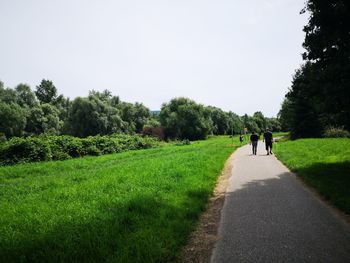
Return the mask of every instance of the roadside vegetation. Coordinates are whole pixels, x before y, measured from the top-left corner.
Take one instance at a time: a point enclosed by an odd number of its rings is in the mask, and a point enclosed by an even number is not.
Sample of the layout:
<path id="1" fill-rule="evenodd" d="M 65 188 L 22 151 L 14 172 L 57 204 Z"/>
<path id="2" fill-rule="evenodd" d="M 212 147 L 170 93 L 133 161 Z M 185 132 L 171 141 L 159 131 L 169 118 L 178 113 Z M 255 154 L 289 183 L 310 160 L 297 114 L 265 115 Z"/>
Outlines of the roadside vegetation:
<path id="1" fill-rule="evenodd" d="M 22 138 L 14 137 L 0 145 L 0 165 L 8 165 L 20 163 L 25 163 L 41 161 L 58 160 L 63 160 L 91 155 L 96 156 L 106 154 L 124 152 L 124 151 L 151 148 L 159 146 L 161 142 L 151 137 L 142 137 L 138 135 L 115 134 L 108 136 L 92 136 L 85 138 L 79 138 L 65 135 L 59 136 L 53 136 L 43 135 L 36 137 L 32 137 Z"/>
<path id="2" fill-rule="evenodd" d="M 122 101 L 119 97 L 106 90 L 101 92 L 92 90 L 86 97 L 78 97 L 72 100 L 59 93 L 52 81 L 43 79 L 34 91 L 26 84 L 19 84 L 13 88 L 4 87 L 4 83 L 0 81 L 0 142 L 15 137 L 25 137 L 43 135 L 69 135 L 81 138 L 98 135 L 127 134 L 131 135 L 136 134 L 149 135 L 162 139 L 182 139 L 195 140 L 204 139 L 210 135 L 220 135 L 239 134 L 245 127 L 250 131 L 259 132 L 267 127 L 275 131 L 280 131 L 281 127 L 277 119 L 265 117 L 259 110 L 251 116 L 246 115 L 240 116 L 230 111 L 226 112 L 219 108 L 210 106 L 206 106 L 184 97 L 174 98 L 168 102 L 163 104 L 160 110 L 152 111 L 141 103 L 130 103 Z"/>
<path id="3" fill-rule="evenodd" d="M 294 141 L 280 142 L 274 151 L 279 159 L 289 168 L 299 176 L 309 185 L 315 189 L 328 200 L 346 213 L 350 214 L 350 154 L 350 139 L 344 138 L 325 138 L 321 139 L 302 139 Z"/>
<path id="4" fill-rule="evenodd" d="M 290 87 L 286 95 L 280 111 L 278 115 L 282 130 L 291 132 L 291 139 L 304 138 L 329 137 L 349 137 L 350 125 L 350 54 L 349 22 L 350 10 L 350 1 L 342 0 L 329 1 L 319 0 L 307 0 L 301 13 L 306 13 L 310 16 L 307 23 L 303 29 L 305 35 L 303 46 L 306 50 L 303 54 L 304 63 L 296 70 Z"/>
<path id="5" fill-rule="evenodd" d="M 143 262 L 167 262 L 176 260 L 182 247 L 213 190 L 218 176 L 227 158 L 239 146 L 239 140 L 235 137 L 232 144 L 231 137 L 212 137 L 207 140 L 168 146 L 152 149 L 133 151 L 96 157 L 87 157 L 68 160 L 34 163 L 0 167 L 0 262 L 7 262 Z"/>

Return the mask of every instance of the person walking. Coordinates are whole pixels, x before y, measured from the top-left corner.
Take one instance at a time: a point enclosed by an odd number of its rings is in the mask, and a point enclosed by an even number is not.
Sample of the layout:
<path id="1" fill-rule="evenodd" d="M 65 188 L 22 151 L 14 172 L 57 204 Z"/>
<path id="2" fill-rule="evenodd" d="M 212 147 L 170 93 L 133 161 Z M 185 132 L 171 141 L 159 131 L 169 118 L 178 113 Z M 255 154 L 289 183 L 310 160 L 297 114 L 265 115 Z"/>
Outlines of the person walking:
<path id="1" fill-rule="evenodd" d="M 254 131 L 253 131 L 250 137 L 250 139 L 252 147 L 253 155 L 256 155 L 257 153 L 257 148 L 259 137 L 260 136 L 256 135 Z"/>
<path id="2" fill-rule="evenodd" d="M 263 143 L 265 140 L 266 152 L 267 150 L 267 155 L 272 154 L 274 153 L 272 151 L 273 137 L 272 133 L 268 128 L 264 134 L 264 136 Z"/>

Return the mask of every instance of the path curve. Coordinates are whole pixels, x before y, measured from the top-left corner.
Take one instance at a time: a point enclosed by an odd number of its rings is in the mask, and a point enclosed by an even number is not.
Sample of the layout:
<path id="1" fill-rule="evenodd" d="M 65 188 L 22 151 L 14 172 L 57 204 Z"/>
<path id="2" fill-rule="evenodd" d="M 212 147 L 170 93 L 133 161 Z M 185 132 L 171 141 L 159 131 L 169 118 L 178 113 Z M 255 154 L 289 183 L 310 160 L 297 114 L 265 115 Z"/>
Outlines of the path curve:
<path id="1" fill-rule="evenodd" d="M 212 263 L 241 262 L 341 262 L 350 262 L 350 225 L 338 216 L 334 212 L 309 190 L 280 162 L 273 155 L 267 156 L 262 143 L 259 140 L 258 155 L 251 155 L 251 146 L 247 145 L 238 149 L 233 162 L 232 176 L 226 193 L 225 202 L 222 212 L 219 230 L 219 239 L 213 252 L 211 260 Z"/>

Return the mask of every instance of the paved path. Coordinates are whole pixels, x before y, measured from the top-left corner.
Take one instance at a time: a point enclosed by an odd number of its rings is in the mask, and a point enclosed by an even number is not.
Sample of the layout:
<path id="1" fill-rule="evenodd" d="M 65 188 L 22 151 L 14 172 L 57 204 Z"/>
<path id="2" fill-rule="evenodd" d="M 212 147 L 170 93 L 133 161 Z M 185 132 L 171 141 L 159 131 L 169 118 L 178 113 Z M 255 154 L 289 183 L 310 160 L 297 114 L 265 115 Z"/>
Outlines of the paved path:
<path id="1" fill-rule="evenodd" d="M 258 155 L 253 156 L 249 145 L 242 147 L 236 152 L 230 184 L 227 190 L 219 231 L 220 238 L 212 255 L 212 263 L 239 262 L 318 262 L 350 262 L 350 226 L 332 211 L 309 190 L 273 156 L 267 156 L 262 143 L 258 144 Z"/>

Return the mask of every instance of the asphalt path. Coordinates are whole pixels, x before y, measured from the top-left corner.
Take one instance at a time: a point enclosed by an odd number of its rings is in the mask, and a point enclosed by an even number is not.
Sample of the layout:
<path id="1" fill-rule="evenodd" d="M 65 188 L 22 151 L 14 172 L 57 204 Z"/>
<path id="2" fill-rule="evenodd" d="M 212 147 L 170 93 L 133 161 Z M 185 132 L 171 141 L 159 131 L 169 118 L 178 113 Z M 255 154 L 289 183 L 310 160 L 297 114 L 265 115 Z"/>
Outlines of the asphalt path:
<path id="1" fill-rule="evenodd" d="M 237 150 L 233 163 L 233 169 L 226 195 L 219 228 L 219 239 L 216 245 L 211 258 L 211 263 L 242 262 L 334 262 L 350 262 L 350 225 L 331 208 L 322 201 L 297 178 L 273 155 L 266 155 L 262 142 L 258 143 L 258 155 L 251 155 L 251 146 L 247 145 Z"/>

